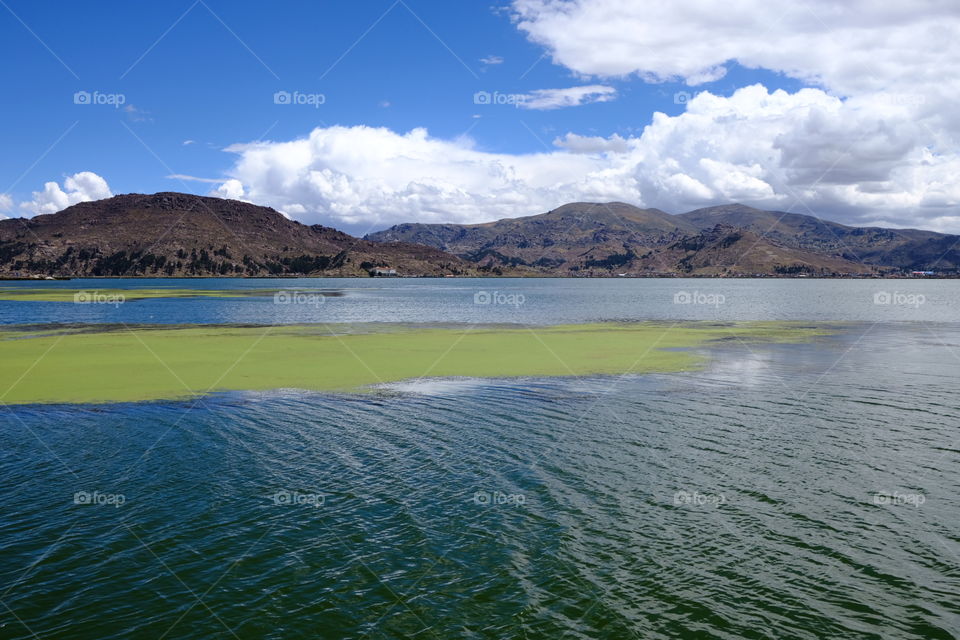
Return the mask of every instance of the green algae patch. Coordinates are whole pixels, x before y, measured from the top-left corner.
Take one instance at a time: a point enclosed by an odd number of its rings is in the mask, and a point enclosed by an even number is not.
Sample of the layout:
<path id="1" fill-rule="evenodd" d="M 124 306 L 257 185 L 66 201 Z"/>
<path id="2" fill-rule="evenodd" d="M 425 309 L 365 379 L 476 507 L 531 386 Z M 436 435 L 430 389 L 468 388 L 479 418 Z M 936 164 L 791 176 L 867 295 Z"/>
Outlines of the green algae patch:
<path id="1" fill-rule="evenodd" d="M 0 331 L 0 402 L 8 404 L 43 403 L 100 403 L 188 398 L 216 391 L 294 389 L 325 391 L 357 391 L 374 384 L 426 377 L 545 377 L 682 371 L 702 367 L 705 355 L 692 349 L 717 340 L 802 342 L 824 332 L 817 329 L 779 324 L 707 325 L 673 325 L 646 323 L 618 323 L 537 327 L 469 326 L 428 328 L 391 325 L 234 326 L 198 325 L 141 328 L 112 326 L 102 331 L 24 327 Z"/>
<path id="2" fill-rule="evenodd" d="M 271 296 L 279 290 L 274 289 L 224 290 L 175 289 L 171 288 L 141 289 L 90 289 L 50 288 L 0 287 L 0 301 L 49 302 L 93 303 L 98 302 L 113 304 L 149 299 L 188 298 L 234 298 Z"/>

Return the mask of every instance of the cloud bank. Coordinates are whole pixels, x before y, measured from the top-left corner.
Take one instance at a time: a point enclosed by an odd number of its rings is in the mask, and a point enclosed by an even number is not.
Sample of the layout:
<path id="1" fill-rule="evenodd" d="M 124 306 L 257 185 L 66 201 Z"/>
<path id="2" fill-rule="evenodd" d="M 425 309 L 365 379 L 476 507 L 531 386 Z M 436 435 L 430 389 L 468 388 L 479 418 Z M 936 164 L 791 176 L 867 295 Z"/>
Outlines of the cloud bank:
<path id="1" fill-rule="evenodd" d="M 239 155 L 228 180 L 213 193 L 273 206 L 300 220 L 354 228 L 361 224 L 375 228 L 406 221 L 443 222 L 475 222 L 546 211 L 568 201 L 624 201 L 676 212 L 723 202 L 740 201 L 763 207 L 813 213 L 853 224 L 876 223 L 960 231 L 954 212 L 960 200 L 958 154 L 941 148 L 933 131 L 917 120 L 914 105 L 843 100 L 817 88 L 790 93 L 754 84 L 724 98 L 703 92 L 690 99 L 683 114 L 672 116 L 657 112 L 639 137 L 588 137 L 570 133 L 554 141 L 556 151 L 521 155 L 498 154 L 477 149 L 470 139 L 444 140 L 431 137 L 423 128 L 404 133 L 362 126 L 317 128 L 300 140 L 233 145 L 228 150 Z"/>
<path id="2" fill-rule="evenodd" d="M 779 71 L 846 96 L 921 86 L 937 87 L 958 82 L 954 73 L 960 53 L 960 39 L 955 37 L 960 21 L 956 3 L 950 0 L 916 0 L 909 3 L 896 3 L 879 0 L 810 0 L 800 3 L 778 3 L 761 0 L 733 0 L 719 7 L 715 0 L 650 0 L 642 3 L 622 0 L 513 0 L 512 9 L 516 26 L 534 42 L 545 47 L 554 62 L 582 75 L 608 77 L 635 74 L 646 80 L 656 82 L 681 79 L 693 86 L 724 77 L 727 63 L 734 60 L 747 67 Z"/>

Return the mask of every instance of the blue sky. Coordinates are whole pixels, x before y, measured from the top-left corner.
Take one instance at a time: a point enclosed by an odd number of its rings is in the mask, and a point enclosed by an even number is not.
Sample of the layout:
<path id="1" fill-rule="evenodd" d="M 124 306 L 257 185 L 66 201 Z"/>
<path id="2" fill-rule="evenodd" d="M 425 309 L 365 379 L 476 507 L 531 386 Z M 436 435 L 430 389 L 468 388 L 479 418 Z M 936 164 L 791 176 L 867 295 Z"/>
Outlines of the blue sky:
<path id="1" fill-rule="evenodd" d="M 780 88 L 793 97 L 802 87 L 814 87 L 829 98 L 847 100 L 854 92 L 781 65 L 742 63 L 735 54 L 723 62 L 726 73 L 717 81 L 699 82 L 683 69 L 643 69 L 638 62 L 629 74 L 604 72 L 603 61 L 572 61 L 563 48 L 583 45 L 551 40 L 570 36 L 543 31 L 536 37 L 516 22 L 535 0 L 491 3 L 429 0 L 261 3 L 215 0 L 150 3 L 111 2 L 46 4 L 25 0 L 2 0 L 0 8 L 0 52 L 7 61 L 0 73 L 6 96 L 0 159 L 0 194 L 7 193 L 18 215 L 29 215 L 32 192 L 82 171 L 103 177 L 112 193 L 172 190 L 208 194 L 218 183 L 168 178 L 170 174 L 243 182 L 243 198 L 293 211 L 292 216 L 353 230 L 395 221 L 381 212 L 394 204 L 355 189 L 340 202 L 329 183 L 296 200 L 279 191 L 293 178 L 266 187 L 237 166 L 239 152 L 224 151 L 232 145 L 260 140 L 273 143 L 303 139 L 316 129 L 374 127 L 402 136 L 422 126 L 432 139 L 464 145 L 482 154 L 478 172 L 533 154 L 546 154 L 562 164 L 569 150 L 554 141 L 566 135 L 632 140 L 633 150 L 657 111 L 677 119 L 690 108 L 683 96 L 706 92 L 730 100 L 739 89 L 760 84 L 769 94 Z M 723 188 L 687 169 L 674 174 L 610 187 L 610 199 L 641 200 L 636 204 L 692 206 L 737 195 L 756 195 L 757 204 L 776 204 L 762 189 L 739 191 Z M 541 195 L 522 197 L 514 210 L 471 193 L 472 201 L 416 198 L 427 219 L 462 220 L 537 212 L 549 198 Z M 476 92 L 534 96 L 540 90 L 603 86 L 607 100 L 560 108 L 536 109 L 473 103 Z M 427 166 L 417 178 L 387 189 L 409 204 L 410 183 L 450 193 L 468 191 L 474 180 L 441 176 Z M 834 201 L 834 217 L 854 214 L 883 219 L 872 209 Z M 275 104 L 277 91 L 323 98 L 301 98 L 324 104 Z M 75 104 L 74 93 L 83 91 L 121 104 Z M 313 159 L 298 174 L 321 169 L 340 170 L 333 158 Z M 609 165 L 584 167 L 585 172 L 621 171 L 622 162 L 608 158 Z M 683 175 L 705 187 L 685 187 L 666 199 L 664 192 L 684 183 Z M 550 179 L 530 180 L 532 193 L 549 192 Z M 368 185 L 372 177 L 344 171 L 344 180 Z M 594 184 L 580 189 L 584 197 L 608 195 Z M 264 160 L 264 174 L 283 164 L 281 159 Z M 564 187 L 556 197 L 580 195 L 576 187 Z M 342 213 L 352 204 L 368 214 L 352 216 Z M 768 179 L 780 200 L 790 196 Z M 404 208 L 405 215 L 416 217 L 420 209 Z M 376 154 L 376 149 L 357 149 L 359 154 Z M 635 165 L 652 156 L 644 150 Z M 764 162 L 746 159 L 746 168 Z"/>

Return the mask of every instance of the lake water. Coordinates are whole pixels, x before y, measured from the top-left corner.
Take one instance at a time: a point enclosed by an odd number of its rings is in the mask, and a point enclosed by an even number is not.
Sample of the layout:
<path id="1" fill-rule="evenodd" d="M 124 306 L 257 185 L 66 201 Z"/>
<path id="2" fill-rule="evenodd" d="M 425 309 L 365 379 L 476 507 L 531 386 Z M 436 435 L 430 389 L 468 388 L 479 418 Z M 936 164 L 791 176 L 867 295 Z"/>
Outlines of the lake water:
<path id="1" fill-rule="evenodd" d="M 711 346 L 706 370 L 686 373 L 588 378 L 410 381 L 367 395 L 278 392 L 217 394 L 195 401 L 83 406 L 1 406 L 0 422 L 0 638 L 960 638 L 960 282 L 948 281 L 733 280 L 106 280 L 2 284 L 17 287 L 281 289 L 288 297 L 151 300 L 115 305 L 0 301 L 0 323 L 250 323 L 357 322 L 549 324 L 600 321 L 796 321 L 831 329 L 831 335 L 802 344 Z"/>
<path id="2" fill-rule="evenodd" d="M 89 293 L 114 288 L 146 289 L 159 288 L 244 291 L 273 289 L 289 293 L 276 305 L 272 296 L 241 299 L 182 299 L 146 300 L 119 305 L 98 304 L 0 303 L 0 324 L 34 322 L 216 323 L 393 322 L 422 322 L 550 324 L 600 321 L 667 320 L 771 320 L 952 323 L 960 321 L 960 280 L 657 279 L 328 279 L 81 279 L 39 282 L 29 281 L 0 282 L 0 288 L 80 289 Z"/>

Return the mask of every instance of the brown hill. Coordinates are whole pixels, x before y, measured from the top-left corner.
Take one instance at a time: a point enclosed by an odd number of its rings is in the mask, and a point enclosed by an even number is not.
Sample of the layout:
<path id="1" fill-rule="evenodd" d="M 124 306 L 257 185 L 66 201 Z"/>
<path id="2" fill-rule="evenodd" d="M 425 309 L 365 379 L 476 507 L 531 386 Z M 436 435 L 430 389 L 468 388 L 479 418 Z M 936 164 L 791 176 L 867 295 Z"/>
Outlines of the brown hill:
<path id="1" fill-rule="evenodd" d="M 697 230 L 693 225 L 657 209 L 643 209 L 624 203 L 570 203 L 543 214 L 472 225 L 436 224 L 403 224 L 366 236 L 369 240 L 415 242 L 440 248 L 488 268 L 509 267 L 533 273 L 556 271 L 563 274 L 576 264 L 621 253 L 627 248 L 642 252 L 667 244 Z"/>
<path id="2" fill-rule="evenodd" d="M 237 201 L 177 193 L 159 193 L 151 195 L 131 194 L 74 205 L 58 213 L 26 219 L 0 220 L 0 275 L 149 276 L 259 276 L 296 274 L 342 276 L 365 275 L 375 267 L 395 268 L 399 275 L 422 275 L 471 274 L 476 266 L 436 248 L 401 242 L 373 243 L 321 225 L 307 226 L 289 219 L 273 209 Z"/>
<path id="3" fill-rule="evenodd" d="M 760 234 L 776 243 L 813 252 L 840 255 L 849 260 L 873 265 L 911 270 L 955 271 L 960 265 L 960 237 L 919 229 L 894 229 L 874 227 L 852 227 L 807 215 L 777 211 L 766 211 L 739 204 L 729 204 L 700 209 L 676 216 L 700 230 L 707 230 L 718 224 L 726 224 Z"/>
<path id="4" fill-rule="evenodd" d="M 960 237 L 930 231 L 846 226 L 808 215 L 756 209 L 739 204 L 720 205 L 673 216 L 657 209 L 642 209 L 623 203 L 573 203 L 544 214 L 475 225 L 403 224 L 366 236 L 369 240 L 417 242 L 440 248 L 480 264 L 485 271 L 507 266 L 524 272 L 566 275 L 608 275 L 626 272 L 674 274 L 715 272 L 779 274 L 802 273 L 865 273 L 921 270 L 952 274 L 960 272 Z M 752 241 L 737 244 L 746 254 L 734 262 L 731 252 L 705 254 L 696 259 L 679 250 L 679 246 L 710 248 L 717 224 L 748 232 Z"/>
<path id="5" fill-rule="evenodd" d="M 719 223 L 711 230 L 685 238 L 657 251 L 639 258 L 630 265 L 641 270 L 657 271 L 665 264 L 672 265 L 672 270 L 680 274 L 706 276 L 733 275 L 796 275 L 827 276 L 841 274 L 874 273 L 873 268 L 835 256 L 826 255 L 779 245 L 753 232 Z"/>

